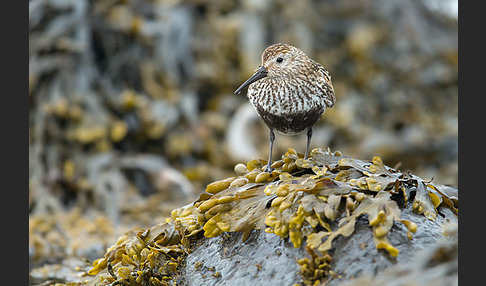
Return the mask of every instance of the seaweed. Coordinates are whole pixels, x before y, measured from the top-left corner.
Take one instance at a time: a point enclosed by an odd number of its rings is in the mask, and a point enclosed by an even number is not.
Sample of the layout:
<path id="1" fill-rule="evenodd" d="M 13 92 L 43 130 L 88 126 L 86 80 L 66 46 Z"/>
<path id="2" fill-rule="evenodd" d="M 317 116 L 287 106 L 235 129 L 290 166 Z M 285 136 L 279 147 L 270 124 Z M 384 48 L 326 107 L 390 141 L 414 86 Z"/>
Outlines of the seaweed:
<path id="1" fill-rule="evenodd" d="M 289 149 L 280 160 L 273 163 L 275 170 L 270 173 L 264 171 L 266 161 L 256 160 L 234 166 L 237 176 L 208 184 L 204 193 L 194 202 L 173 211 L 167 222 L 142 232 L 128 234 L 122 237 L 108 251 L 105 257 L 96 261 L 88 274 L 98 274 L 100 281 L 144 281 L 157 285 L 176 280 L 178 266 L 190 247 L 189 241 L 196 241 L 201 233 L 206 237 L 215 237 L 224 233 L 241 232 L 243 241 L 248 239 L 252 230 L 261 230 L 290 240 L 296 249 L 305 245 L 313 260 L 299 260 L 303 277 L 308 280 L 320 281 L 332 273 L 330 267 L 332 259 L 328 252 L 333 246 L 333 241 L 340 236 L 347 237 L 353 234 L 358 217 L 366 217 L 377 250 L 382 250 L 392 258 L 399 256 L 399 251 L 387 238 L 388 233 L 397 222 L 406 226 L 408 239 L 412 239 L 418 227 L 415 223 L 401 218 L 401 212 L 397 198 L 410 204 L 413 211 L 435 221 L 438 208 L 445 207 L 457 215 L 457 209 L 450 198 L 436 186 L 417 177 L 386 166 L 379 157 L 366 161 L 345 157 L 338 151 L 314 149 L 309 160 L 304 160 L 294 149 Z M 411 202 L 409 196 L 412 191 L 417 192 Z M 112 267 L 114 275 L 108 272 L 108 266 Z"/>

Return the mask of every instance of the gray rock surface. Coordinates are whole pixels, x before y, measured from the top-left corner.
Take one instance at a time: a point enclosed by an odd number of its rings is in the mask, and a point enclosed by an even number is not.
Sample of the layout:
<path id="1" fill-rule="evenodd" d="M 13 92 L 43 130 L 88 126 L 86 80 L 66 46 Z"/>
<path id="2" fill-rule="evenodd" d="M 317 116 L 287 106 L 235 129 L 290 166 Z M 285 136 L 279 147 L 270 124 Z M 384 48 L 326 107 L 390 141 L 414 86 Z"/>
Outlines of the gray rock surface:
<path id="1" fill-rule="evenodd" d="M 299 273 L 300 267 L 296 260 L 309 256 L 303 247 L 296 249 L 288 239 L 282 239 L 276 235 L 254 230 L 247 241 L 241 242 L 241 233 L 226 234 L 213 238 L 201 238 L 193 248 L 193 252 L 188 255 L 185 268 L 181 276 L 184 277 L 181 285 L 267 285 L 271 281 L 271 285 L 292 285 L 303 282 L 302 278 Z M 396 223 L 388 235 L 388 240 L 401 252 L 395 259 L 383 251 L 377 250 L 373 240 L 372 229 L 368 224 L 368 220 L 363 217 L 357 221 L 354 233 L 347 238 L 339 237 L 333 243 L 333 247 L 329 252 L 333 258 L 332 263 L 332 269 L 338 276 L 329 278 L 327 285 L 340 285 L 345 282 L 358 277 L 366 277 L 372 281 L 371 277 L 380 275 L 386 268 L 389 274 L 398 269 L 412 269 L 417 262 L 417 257 L 430 259 L 434 252 L 425 250 L 435 249 L 444 243 L 443 226 L 446 222 L 457 222 L 457 217 L 443 209 L 445 217 L 438 215 L 436 220 L 432 221 L 411 211 L 409 204 L 406 209 L 402 209 L 402 219 L 409 220 L 416 223 L 418 227 L 411 241 L 406 237 L 407 229 L 402 223 Z M 358 281 L 364 283 L 369 280 L 357 280 L 357 284 L 350 285 L 360 285 Z M 412 281 L 410 277 L 400 281 Z M 382 281 L 382 285 L 392 285 Z M 448 244 L 458 245 L 456 241 Z"/>
<path id="2" fill-rule="evenodd" d="M 188 255 L 183 273 L 184 285 L 264 285 L 270 282 L 280 285 L 292 285 L 301 278 L 298 273 L 299 266 L 296 261 L 305 255 L 305 248 L 295 249 L 288 240 L 283 240 L 276 235 L 254 230 L 247 241 L 241 242 L 241 233 L 226 234 L 215 238 L 204 238 L 200 240 L 192 253 Z M 214 277 L 216 272 L 220 273 L 222 277 Z M 201 262 L 201 267 L 195 266 Z"/>

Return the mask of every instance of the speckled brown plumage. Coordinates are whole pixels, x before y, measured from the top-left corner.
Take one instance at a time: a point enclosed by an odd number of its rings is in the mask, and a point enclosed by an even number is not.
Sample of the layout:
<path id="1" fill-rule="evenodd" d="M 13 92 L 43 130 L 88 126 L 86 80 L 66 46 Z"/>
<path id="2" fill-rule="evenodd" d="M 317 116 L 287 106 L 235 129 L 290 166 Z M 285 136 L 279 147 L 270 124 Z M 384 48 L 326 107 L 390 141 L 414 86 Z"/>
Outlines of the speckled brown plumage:
<path id="1" fill-rule="evenodd" d="M 305 156 L 307 160 L 309 146 L 312 134 L 312 127 L 319 119 L 328 107 L 333 107 L 335 102 L 335 95 L 330 76 L 327 70 L 320 64 L 309 58 L 299 49 L 288 44 L 277 43 L 266 48 L 262 55 L 262 65 L 257 68 L 252 76 L 236 90 L 235 94 L 240 93 L 243 88 L 248 86 L 247 96 L 258 114 L 270 129 L 270 151 L 267 171 L 271 171 L 271 160 L 274 136 L 273 130 L 286 135 L 294 135 L 307 129 L 307 145 Z"/>

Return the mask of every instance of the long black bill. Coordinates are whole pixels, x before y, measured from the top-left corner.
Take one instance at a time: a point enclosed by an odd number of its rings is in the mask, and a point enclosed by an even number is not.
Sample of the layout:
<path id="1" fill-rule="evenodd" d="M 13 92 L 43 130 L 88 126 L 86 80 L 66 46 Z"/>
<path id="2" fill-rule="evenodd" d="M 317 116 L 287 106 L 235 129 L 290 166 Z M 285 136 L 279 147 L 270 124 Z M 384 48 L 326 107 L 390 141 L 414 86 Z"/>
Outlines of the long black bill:
<path id="1" fill-rule="evenodd" d="M 258 80 L 267 76 L 267 71 L 264 66 L 260 66 L 262 67 L 256 72 L 246 81 L 233 93 L 236 94 L 240 94 L 243 88 Z"/>

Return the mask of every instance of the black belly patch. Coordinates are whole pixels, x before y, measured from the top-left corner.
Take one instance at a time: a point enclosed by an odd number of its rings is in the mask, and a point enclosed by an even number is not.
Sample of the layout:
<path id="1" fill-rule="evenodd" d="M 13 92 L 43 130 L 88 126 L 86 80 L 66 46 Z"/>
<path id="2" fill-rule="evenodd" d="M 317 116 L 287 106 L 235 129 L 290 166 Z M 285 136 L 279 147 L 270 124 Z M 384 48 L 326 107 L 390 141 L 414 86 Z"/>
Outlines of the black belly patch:
<path id="1" fill-rule="evenodd" d="M 299 112 L 291 113 L 283 115 L 275 115 L 267 112 L 257 107 L 257 112 L 263 120 L 268 127 L 272 129 L 281 133 L 290 135 L 299 133 L 308 128 L 314 125 L 319 119 L 324 111 L 324 110 L 316 108 L 306 112 Z"/>

